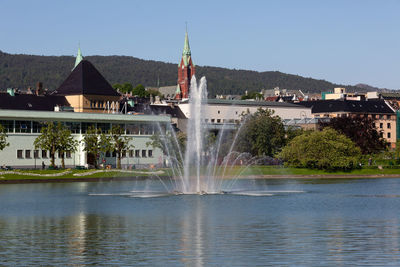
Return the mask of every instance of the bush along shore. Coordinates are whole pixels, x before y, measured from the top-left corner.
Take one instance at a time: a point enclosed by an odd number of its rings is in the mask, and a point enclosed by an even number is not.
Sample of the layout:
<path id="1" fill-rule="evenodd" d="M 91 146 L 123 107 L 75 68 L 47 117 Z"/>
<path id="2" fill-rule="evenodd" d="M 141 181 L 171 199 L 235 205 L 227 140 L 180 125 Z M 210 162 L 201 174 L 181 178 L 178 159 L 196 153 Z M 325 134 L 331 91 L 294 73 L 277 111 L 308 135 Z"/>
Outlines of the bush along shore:
<path id="1" fill-rule="evenodd" d="M 148 170 L 124 170 L 120 169 L 104 170 L 83 170 L 67 169 L 65 170 L 16 170 L 0 171 L 0 183 L 49 182 L 64 182 L 87 181 L 125 180 L 137 179 L 170 178 L 172 173 L 170 169 Z M 249 167 L 235 166 L 226 171 L 224 174 L 220 173 L 220 177 L 226 179 L 232 179 L 236 178 L 245 179 L 314 179 L 337 178 L 367 178 L 400 177 L 400 167 L 396 166 L 389 166 L 365 168 L 348 171 L 342 171 L 332 172 L 314 169 L 296 168 L 292 168 L 280 166 L 253 166 Z"/>

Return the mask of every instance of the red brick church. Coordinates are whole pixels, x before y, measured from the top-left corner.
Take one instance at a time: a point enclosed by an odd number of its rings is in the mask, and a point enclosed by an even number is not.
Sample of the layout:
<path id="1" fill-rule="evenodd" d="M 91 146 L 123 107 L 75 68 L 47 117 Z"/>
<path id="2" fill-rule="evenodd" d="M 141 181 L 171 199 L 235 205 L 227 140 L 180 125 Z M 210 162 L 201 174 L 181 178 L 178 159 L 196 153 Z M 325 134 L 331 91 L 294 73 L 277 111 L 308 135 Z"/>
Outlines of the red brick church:
<path id="1" fill-rule="evenodd" d="M 195 66 L 192 61 L 191 54 L 187 32 L 186 31 L 185 37 L 183 53 L 182 54 L 182 58 L 179 65 L 178 66 L 178 83 L 175 96 L 175 99 L 179 100 L 182 99 L 189 98 L 189 96 L 190 82 L 192 77 L 195 73 Z"/>

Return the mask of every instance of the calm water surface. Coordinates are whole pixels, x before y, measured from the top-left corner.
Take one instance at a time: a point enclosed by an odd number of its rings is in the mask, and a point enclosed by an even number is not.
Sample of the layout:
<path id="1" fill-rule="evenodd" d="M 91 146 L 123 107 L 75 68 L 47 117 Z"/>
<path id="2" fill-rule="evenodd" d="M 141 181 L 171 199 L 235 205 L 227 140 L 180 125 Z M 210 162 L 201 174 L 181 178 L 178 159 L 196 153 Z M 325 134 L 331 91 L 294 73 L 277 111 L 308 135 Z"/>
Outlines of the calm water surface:
<path id="1" fill-rule="evenodd" d="M 162 191 L 160 183 L 153 180 L 124 182 L 0 185 L 0 266 L 28 266 L 33 265 L 64 266 L 68 265 L 77 266 L 87 265 L 106 266 L 114 265 L 129 266 L 321 266 L 387 265 L 400 266 L 400 179 L 346 179 L 342 180 L 241 180 L 236 183 L 236 189 L 264 191 L 264 196 L 239 195 L 170 196 L 147 198 L 131 197 L 136 195 L 135 190 Z"/>

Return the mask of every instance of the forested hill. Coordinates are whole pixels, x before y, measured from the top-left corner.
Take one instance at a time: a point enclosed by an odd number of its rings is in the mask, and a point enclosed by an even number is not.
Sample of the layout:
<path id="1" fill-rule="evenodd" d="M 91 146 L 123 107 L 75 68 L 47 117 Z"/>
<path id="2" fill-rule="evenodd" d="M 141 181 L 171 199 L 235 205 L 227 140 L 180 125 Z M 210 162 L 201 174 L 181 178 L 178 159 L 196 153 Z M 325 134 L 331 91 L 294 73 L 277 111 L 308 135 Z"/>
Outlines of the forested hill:
<path id="1" fill-rule="evenodd" d="M 208 84 L 209 95 L 222 94 L 243 94 L 246 90 L 250 92 L 277 87 L 289 89 L 299 89 L 305 92 L 319 92 L 331 90 L 335 87 L 345 87 L 350 91 L 363 91 L 367 90 L 360 87 L 334 84 L 323 80 L 318 80 L 274 71 L 262 72 L 221 68 L 205 66 L 196 66 L 196 77 L 206 76 Z M 45 56 L 8 54 L 0 51 L 0 89 L 3 90 L 9 87 L 16 87 L 20 89 L 25 89 L 29 86 L 33 87 L 40 80 L 45 88 L 56 89 L 70 73 L 76 59 L 71 56 Z M 125 56 L 89 56 L 84 58 L 91 61 L 111 84 L 130 82 L 135 86 L 139 84 L 150 87 L 157 86 L 158 80 L 160 86 L 175 85 L 177 80 L 177 64 L 146 60 Z"/>

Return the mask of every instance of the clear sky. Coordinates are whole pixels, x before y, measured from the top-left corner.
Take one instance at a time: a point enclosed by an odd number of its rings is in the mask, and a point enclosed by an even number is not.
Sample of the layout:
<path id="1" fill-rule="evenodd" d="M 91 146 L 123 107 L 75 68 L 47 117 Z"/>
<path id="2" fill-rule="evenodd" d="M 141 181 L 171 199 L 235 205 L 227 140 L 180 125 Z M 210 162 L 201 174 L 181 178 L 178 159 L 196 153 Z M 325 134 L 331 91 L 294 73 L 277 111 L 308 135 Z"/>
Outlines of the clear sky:
<path id="1" fill-rule="evenodd" d="M 346 84 L 366 83 L 375 86 L 396 89 L 400 89 L 400 0 L 246 0 L 179 1 L 169 0 L 133 0 L 129 1 L 115 0 L 106 1 L 98 0 L 47 0 L 0 0 L 0 50 L 8 53 L 46 55 L 75 55 L 79 41 L 83 55 L 123 55 L 178 64 L 182 53 L 185 29 L 185 22 L 187 22 L 192 55 L 195 65 L 213 66 L 261 71 L 269 71 L 274 70 Z"/>

